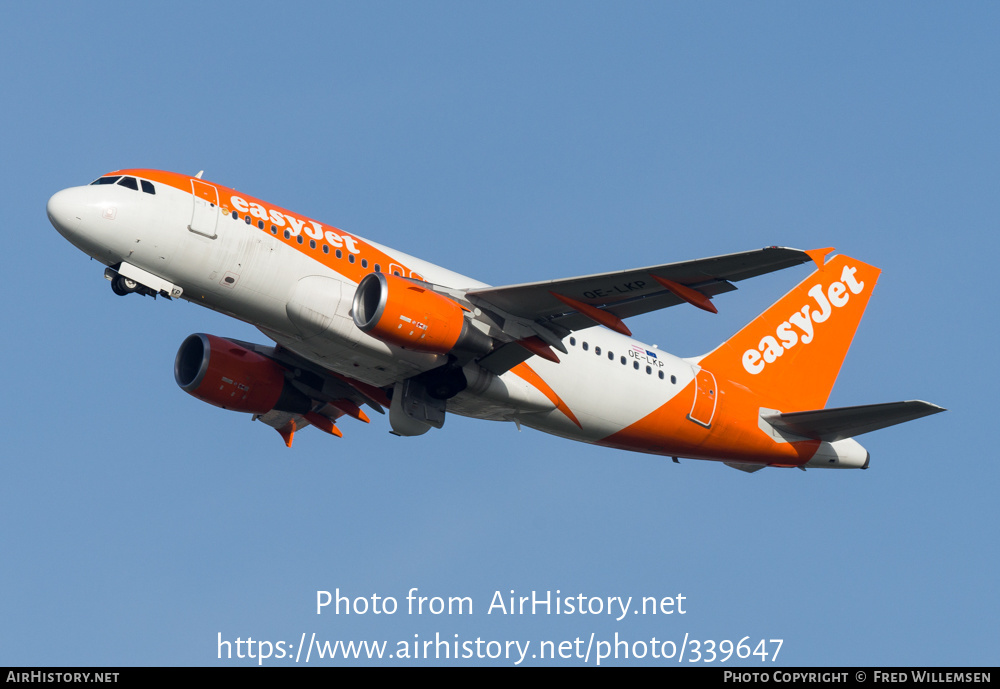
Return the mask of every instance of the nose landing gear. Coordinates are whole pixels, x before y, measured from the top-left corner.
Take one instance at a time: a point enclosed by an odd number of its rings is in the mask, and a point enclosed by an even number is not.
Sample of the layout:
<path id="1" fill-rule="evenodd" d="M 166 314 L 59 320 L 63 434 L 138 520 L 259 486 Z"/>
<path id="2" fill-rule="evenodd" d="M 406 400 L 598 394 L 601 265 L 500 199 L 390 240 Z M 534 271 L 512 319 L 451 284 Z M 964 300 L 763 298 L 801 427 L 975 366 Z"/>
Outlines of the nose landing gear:
<path id="1" fill-rule="evenodd" d="M 132 293 L 137 293 L 144 296 L 151 296 L 155 298 L 157 296 L 155 291 L 133 279 L 119 273 L 114 268 L 106 268 L 104 275 L 105 279 L 110 280 L 112 291 L 119 296 L 125 296 Z"/>
<path id="2" fill-rule="evenodd" d="M 111 280 L 111 288 L 116 295 L 123 296 L 135 292 L 141 292 L 143 287 L 135 281 L 120 275 L 116 275 Z"/>

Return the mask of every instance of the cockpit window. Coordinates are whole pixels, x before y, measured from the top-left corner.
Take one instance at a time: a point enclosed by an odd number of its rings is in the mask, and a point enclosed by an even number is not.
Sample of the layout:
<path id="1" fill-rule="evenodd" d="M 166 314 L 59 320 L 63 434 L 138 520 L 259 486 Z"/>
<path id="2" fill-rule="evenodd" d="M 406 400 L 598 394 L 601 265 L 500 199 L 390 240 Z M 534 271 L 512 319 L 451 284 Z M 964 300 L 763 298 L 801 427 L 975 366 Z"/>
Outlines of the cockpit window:
<path id="1" fill-rule="evenodd" d="M 91 183 L 91 185 L 107 185 L 116 184 L 134 190 L 138 191 L 140 185 L 143 192 L 148 194 L 155 195 L 155 187 L 151 182 L 130 176 L 113 175 L 101 177 Z"/>

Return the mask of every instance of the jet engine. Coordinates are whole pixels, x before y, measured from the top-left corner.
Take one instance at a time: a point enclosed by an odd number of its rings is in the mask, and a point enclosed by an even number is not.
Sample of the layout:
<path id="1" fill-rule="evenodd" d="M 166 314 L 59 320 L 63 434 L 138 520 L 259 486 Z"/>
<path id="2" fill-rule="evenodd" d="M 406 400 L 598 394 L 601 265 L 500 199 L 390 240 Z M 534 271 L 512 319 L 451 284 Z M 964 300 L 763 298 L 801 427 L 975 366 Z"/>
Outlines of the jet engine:
<path id="1" fill-rule="evenodd" d="M 303 414 L 310 411 L 311 400 L 287 382 L 284 369 L 269 358 L 220 337 L 201 333 L 190 335 L 182 344 L 176 356 L 174 370 L 175 380 L 182 389 L 200 400 L 225 409 L 256 414 L 264 414 L 272 410 Z"/>
<path id="2" fill-rule="evenodd" d="M 354 297 L 352 313 L 355 324 L 362 331 L 384 342 L 411 350 L 443 354 L 459 351 L 480 355 L 490 351 L 493 345 L 492 339 L 472 325 L 465 315 L 465 309 L 453 300 L 402 277 L 380 273 L 371 273 L 364 277 L 359 284 Z"/>

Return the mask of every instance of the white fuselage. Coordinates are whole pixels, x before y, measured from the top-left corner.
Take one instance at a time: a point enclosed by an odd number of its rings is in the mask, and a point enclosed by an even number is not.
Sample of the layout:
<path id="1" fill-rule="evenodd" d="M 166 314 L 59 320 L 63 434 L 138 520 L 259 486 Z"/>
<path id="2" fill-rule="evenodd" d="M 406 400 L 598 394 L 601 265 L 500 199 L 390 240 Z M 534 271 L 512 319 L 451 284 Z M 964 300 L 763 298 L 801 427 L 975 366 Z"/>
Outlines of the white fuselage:
<path id="1" fill-rule="evenodd" d="M 54 223 L 74 245 L 108 266 L 128 263 L 180 287 L 183 298 L 254 325 L 279 344 L 323 367 L 382 388 L 445 363 L 445 355 L 410 351 L 385 343 L 358 330 L 351 316 L 351 304 L 358 282 L 337 268 L 386 261 L 433 284 L 464 291 L 486 284 L 375 243 L 295 216 L 299 227 L 289 221 L 276 236 L 269 231 L 273 214 L 260 229 L 257 216 L 247 214 L 250 202 L 219 187 L 219 209 L 211 209 L 199 220 L 192 193 L 159 183 L 152 195 L 114 185 L 86 186 L 67 189 L 54 196 L 48 207 Z M 533 357 L 530 366 L 572 412 L 577 424 L 534 385 L 510 371 L 497 377 L 473 364 L 466 365 L 469 388 L 448 401 L 448 411 L 478 418 L 516 421 L 544 431 L 592 443 L 613 434 L 659 407 L 690 385 L 698 367 L 651 346 L 600 327 L 579 331 L 564 341 L 568 351 L 558 364 Z M 291 218 L 292 214 L 283 211 L 278 217 Z"/>
<path id="2" fill-rule="evenodd" d="M 761 415 L 777 413 L 772 407 L 800 397 L 799 388 L 780 368 L 764 368 L 782 353 L 773 335 L 790 324 L 772 325 L 770 309 L 733 338 L 745 344 L 729 347 L 731 340 L 703 358 L 684 360 L 631 338 L 618 316 L 548 290 L 547 283 L 528 299 L 527 307 L 551 297 L 563 300 L 570 312 L 584 315 L 561 341 L 544 323 L 506 312 L 481 296 L 492 291 L 484 283 L 196 177 L 152 170 L 128 170 L 107 174 L 89 185 L 61 190 L 50 199 L 46 210 L 53 225 L 75 246 L 110 267 L 106 274 L 119 294 L 136 291 L 185 299 L 252 324 L 285 349 L 317 367 L 319 379 L 350 384 L 364 401 L 389 408 L 393 432 L 414 436 L 443 423 L 445 410 L 476 418 L 512 421 L 567 438 L 635 451 L 727 461 L 739 465 L 867 467 L 867 453 L 850 437 L 831 442 L 777 432 Z M 838 316 L 827 337 L 837 351 L 830 354 L 803 336 L 795 355 L 806 353 L 803 375 L 823 367 L 830 386 L 857 323 L 879 271 L 851 259 L 844 276 L 861 267 L 856 294 L 868 280 L 866 293 L 852 299 L 836 273 L 822 274 L 829 286 L 802 283 L 782 299 L 796 309 L 815 290 L 827 290 L 838 309 L 850 301 L 852 316 Z M 594 290 L 626 292 L 657 282 L 683 299 L 704 307 L 707 296 L 655 274 L 630 272 L 625 282 L 609 283 L 597 275 Z M 328 381 L 311 397 L 320 407 L 303 407 L 298 418 L 331 432 L 335 415 L 358 409 L 325 392 Z M 398 311 L 386 327 L 352 311 L 356 296 L 365 312 L 370 297 L 381 315 L 393 282 L 392 308 L 411 309 L 410 315 Z M 280 418 L 252 412 L 290 440 L 297 422 L 277 406 L 271 408 Z M 379 296 L 358 287 L 365 278 L 386 288 Z M 797 262 L 804 251 L 771 248 Z M 523 353 L 485 365 L 489 357 L 507 357 L 504 346 Z M 779 300 L 775 314 L 784 318 L 787 303 Z M 832 318 L 829 312 L 815 316 L 817 324 Z M 322 415 L 322 404 L 342 407 Z M 608 326 L 579 329 L 593 320 Z M 227 408 L 227 401 L 199 398 Z M 448 340 L 446 347 L 423 345 Z M 780 366 L 796 366 L 788 356 Z M 758 397 L 759 381 L 767 397 Z"/>

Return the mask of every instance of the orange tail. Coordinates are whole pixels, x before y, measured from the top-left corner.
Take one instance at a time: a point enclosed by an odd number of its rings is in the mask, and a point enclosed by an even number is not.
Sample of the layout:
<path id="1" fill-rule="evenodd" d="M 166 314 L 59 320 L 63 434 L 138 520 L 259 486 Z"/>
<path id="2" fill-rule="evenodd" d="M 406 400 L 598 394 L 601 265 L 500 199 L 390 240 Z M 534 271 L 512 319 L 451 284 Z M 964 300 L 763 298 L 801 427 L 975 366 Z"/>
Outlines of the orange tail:
<path id="1" fill-rule="evenodd" d="M 855 259 L 841 255 L 831 259 L 721 346 L 703 358 L 699 365 L 715 374 L 752 390 L 764 404 L 785 412 L 824 408 L 881 270 Z"/>

